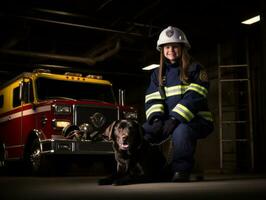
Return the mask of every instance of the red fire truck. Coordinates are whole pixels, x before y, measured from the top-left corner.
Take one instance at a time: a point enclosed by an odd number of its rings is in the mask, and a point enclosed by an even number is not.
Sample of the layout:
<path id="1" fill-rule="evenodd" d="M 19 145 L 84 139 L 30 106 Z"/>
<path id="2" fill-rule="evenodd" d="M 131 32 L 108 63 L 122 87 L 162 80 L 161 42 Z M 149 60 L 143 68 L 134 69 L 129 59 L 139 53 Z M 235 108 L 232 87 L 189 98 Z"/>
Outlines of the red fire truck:
<path id="1" fill-rule="evenodd" d="M 34 172 L 38 172 L 45 167 L 44 164 L 48 155 L 58 156 L 75 155 L 102 155 L 113 154 L 112 144 L 102 138 L 102 131 L 113 121 L 122 118 L 136 118 L 137 113 L 134 108 L 116 102 L 111 83 L 106 80 L 102 80 L 100 76 L 83 76 L 75 73 L 55 74 L 45 70 L 34 70 L 36 71 L 23 73 L 0 87 L 0 166 L 5 168 L 7 161 L 15 160 L 23 160 L 28 169 Z"/>

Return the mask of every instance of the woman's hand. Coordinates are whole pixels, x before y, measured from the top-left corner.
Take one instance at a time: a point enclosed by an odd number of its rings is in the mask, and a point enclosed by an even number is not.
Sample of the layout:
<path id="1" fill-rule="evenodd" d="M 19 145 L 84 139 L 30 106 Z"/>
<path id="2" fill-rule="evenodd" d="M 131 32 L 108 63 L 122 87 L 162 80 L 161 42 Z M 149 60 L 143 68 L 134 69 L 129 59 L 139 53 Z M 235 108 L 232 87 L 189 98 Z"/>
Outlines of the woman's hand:
<path id="1" fill-rule="evenodd" d="M 169 119 L 164 122 L 163 130 L 163 134 L 168 136 L 168 135 L 172 134 L 173 130 L 178 126 L 179 122 L 178 120 L 173 117 L 170 117 Z"/>

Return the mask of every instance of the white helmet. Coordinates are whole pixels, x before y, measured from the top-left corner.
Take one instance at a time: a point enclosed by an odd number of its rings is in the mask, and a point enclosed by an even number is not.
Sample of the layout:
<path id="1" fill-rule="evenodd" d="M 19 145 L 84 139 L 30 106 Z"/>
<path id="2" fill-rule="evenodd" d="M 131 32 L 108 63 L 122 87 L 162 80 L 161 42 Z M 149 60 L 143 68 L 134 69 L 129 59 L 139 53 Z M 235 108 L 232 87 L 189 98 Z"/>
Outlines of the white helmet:
<path id="1" fill-rule="evenodd" d="M 191 47 L 188 41 L 186 36 L 183 31 L 175 27 L 169 26 L 169 27 L 163 30 L 160 34 L 159 38 L 157 42 L 157 50 L 161 51 L 161 47 L 163 44 L 172 43 L 184 43 L 184 44 L 187 48 L 191 48 Z"/>

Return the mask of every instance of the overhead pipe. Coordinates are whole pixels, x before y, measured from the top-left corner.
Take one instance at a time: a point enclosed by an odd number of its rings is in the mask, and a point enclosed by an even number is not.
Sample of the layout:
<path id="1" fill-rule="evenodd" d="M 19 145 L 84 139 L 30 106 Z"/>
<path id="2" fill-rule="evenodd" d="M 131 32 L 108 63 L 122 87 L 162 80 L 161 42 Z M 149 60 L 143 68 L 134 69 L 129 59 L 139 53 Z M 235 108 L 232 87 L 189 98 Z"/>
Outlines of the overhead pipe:
<path id="1" fill-rule="evenodd" d="M 95 65 L 96 62 L 102 61 L 118 52 L 120 48 L 120 42 L 118 41 L 113 49 L 109 50 L 101 55 L 92 57 L 93 58 L 88 58 L 72 56 L 64 55 L 53 54 L 34 52 L 28 51 L 24 51 L 5 49 L 0 49 L 0 52 L 3 53 L 15 55 L 31 57 L 35 57 L 51 59 L 66 61 L 71 61 L 83 63 L 90 65 Z M 121 31 L 110 29 L 98 27 L 79 24 L 64 22 L 53 20 L 44 19 L 40 18 L 24 16 L 16 16 L 23 19 L 24 19 L 37 21 L 57 24 L 71 26 L 80 28 L 84 28 L 96 30 L 101 31 L 110 32 L 118 34 L 124 34 L 136 36 L 142 36 L 141 34 L 137 33 L 132 33 L 130 32 L 131 28 L 130 28 L 126 31 Z M 149 7 L 144 9 L 138 14 L 134 17 L 135 19 L 142 15 L 144 11 L 145 11 L 158 4 L 160 1 L 158 0 L 150 6 Z M 48 12 L 53 12 L 56 14 L 65 15 L 69 15 L 70 13 L 65 12 L 61 12 L 49 10 L 41 10 L 39 11 Z M 108 49 L 108 46 L 105 47 L 100 49 L 100 51 L 105 48 L 107 47 Z"/>
<path id="2" fill-rule="evenodd" d="M 53 54 L 36 52 L 28 51 L 13 50 L 7 49 L 0 49 L 0 53 L 3 53 L 13 55 L 29 57 L 40 58 L 51 59 L 63 61 L 74 62 L 84 63 L 88 65 L 95 65 L 97 61 L 98 62 L 102 61 L 115 54 L 119 51 L 120 47 L 120 42 L 118 41 L 113 49 L 108 50 L 104 53 L 101 54 L 101 55 L 90 58 L 86 57 L 71 56 L 67 55 Z"/>
<path id="3" fill-rule="evenodd" d="M 94 55 L 96 56 L 92 56 L 95 62 L 98 62 L 103 61 L 109 57 L 110 57 L 117 53 L 120 49 L 120 41 L 117 41 L 114 48 L 109 50 L 108 47 L 110 46 L 108 45 L 99 50 L 98 52 L 100 52 L 104 50 L 107 52 L 101 54 L 98 56 Z"/>
<path id="4" fill-rule="evenodd" d="M 95 65 L 96 61 L 94 59 L 82 57 L 73 56 L 54 54 L 44 53 L 28 51 L 13 50 L 7 49 L 0 49 L 0 53 L 4 53 L 6 54 L 22 56 L 38 58 L 52 59 L 57 60 L 64 61 L 75 62 L 84 63 L 90 65 Z"/>
<path id="5" fill-rule="evenodd" d="M 74 27 L 90 29 L 99 31 L 110 32 L 120 34 L 125 34 L 129 35 L 142 37 L 142 35 L 138 33 L 133 33 L 125 31 L 121 31 L 112 29 L 110 29 L 99 27 L 92 26 L 80 24 L 65 22 L 64 22 L 53 20 L 44 19 L 40 18 L 24 16 L 17 16 L 20 18 L 30 20 L 38 21 L 42 22 L 51 23 L 62 25 L 70 26 Z"/>

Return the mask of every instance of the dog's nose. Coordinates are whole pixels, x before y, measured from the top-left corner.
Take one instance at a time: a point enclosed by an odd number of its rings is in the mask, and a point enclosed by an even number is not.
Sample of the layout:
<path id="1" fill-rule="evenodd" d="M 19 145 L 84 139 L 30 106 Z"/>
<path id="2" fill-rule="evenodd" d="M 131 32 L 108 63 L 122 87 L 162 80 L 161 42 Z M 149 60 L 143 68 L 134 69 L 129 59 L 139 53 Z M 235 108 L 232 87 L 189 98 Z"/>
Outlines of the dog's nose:
<path id="1" fill-rule="evenodd" d="M 122 138 L 123 142 L 123 144 L 127 143 L 128 139 L 128 137 L 127 136 L 123 136 Z"/>

